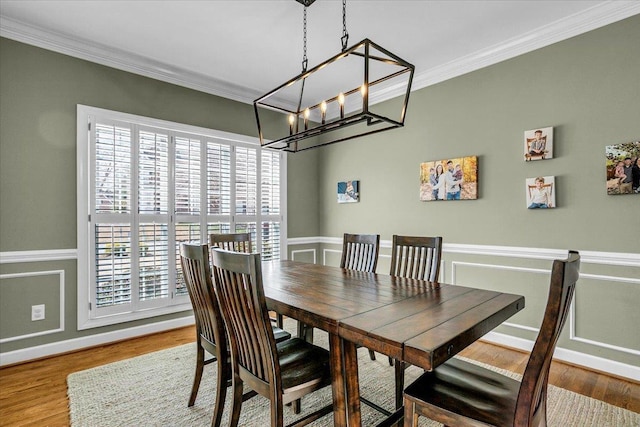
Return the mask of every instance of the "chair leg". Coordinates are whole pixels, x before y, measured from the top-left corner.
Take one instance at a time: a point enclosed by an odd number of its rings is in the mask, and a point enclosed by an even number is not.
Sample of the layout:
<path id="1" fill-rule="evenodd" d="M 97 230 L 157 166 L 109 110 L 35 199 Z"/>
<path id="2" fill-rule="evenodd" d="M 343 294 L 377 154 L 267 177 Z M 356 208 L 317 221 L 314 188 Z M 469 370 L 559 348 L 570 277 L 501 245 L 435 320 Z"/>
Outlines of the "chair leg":
<path id="1" fill-rule="evenodd" d="M 404 427 L 418 427 L 418 417 L 414 410 L 414 404 L 407 399 L 405 399 L 404 404 Z M 396 365 L 398 364 L 400 363 L 396 363 Z"/>
<path id="2" fill-rule="evenodd" d="M 196 366 L 194 379 L 191 393 L 188 404 L 188 407 L 192 407 L 194 405 L 198 392 L 203 372 L 204 364 L 204 350 L 202 346 L 197 344 Z"/>
<path id="3" fill-rule="evenodd" d="M 232 427 L 237 427 L 239 420 L 241 408 L 243 400 L 243 383 L 238 375 L 234 374 L 232 388 L 233 386 L 233 395 L 231 412 L 229 426 Z"/>
<path id="4" fill-rule="evenodd" d="M 275 398 L 271 403 L 271 427 L 282 427 L 284 423 L 283 418 L 283 404 L 281 398 Z"/>
<path id="5" fill-rule="evenodd" d="M 223 360 L 218 359 L 218 371 L 216 389 L 216 396 L 212 423 L 212 427 L 220 427 L 225 403 L 228 381 L 231 375 L 231 368 L 229 364 Z M 234 399 L 235 401 L 235 394 Z"/>
<path id="6" fill-rule="evenodd" d="M 294 414 L 300 414 L 301 410 L 301 399 L 296 399 L 296 400 L 292 402 L 292 406 Z"/>
<path id="7" fill-rule="evenodd" d="M 396 409 L 398 409 L 402 406 L 403 402 L 404 378 L 404 372 L 406 368 L 406 363 L 396 359 L 394 368 L 395 374 L 395 395 Z"/>
<path id="8" fill-rule="evenodd" d="M 392 357 L 388 357 L 388 361 L 390 366 L 394 366 L 394 359 Z"/>
<path id="9" fill-rule="evenodd" d="M 276 319 L 277 319 L 276 322 L 278 327 L 282 329 L 283 327 L 283 315 L 278 313 L 277 312 Z"/>
<path id="10" fill-rule="evenodd" d="M 375 353 L 374 351 L 369 349 L 368 352 L 369 350 L 370 359 L 373 361 L 377 360 L 376 359 Z"/>

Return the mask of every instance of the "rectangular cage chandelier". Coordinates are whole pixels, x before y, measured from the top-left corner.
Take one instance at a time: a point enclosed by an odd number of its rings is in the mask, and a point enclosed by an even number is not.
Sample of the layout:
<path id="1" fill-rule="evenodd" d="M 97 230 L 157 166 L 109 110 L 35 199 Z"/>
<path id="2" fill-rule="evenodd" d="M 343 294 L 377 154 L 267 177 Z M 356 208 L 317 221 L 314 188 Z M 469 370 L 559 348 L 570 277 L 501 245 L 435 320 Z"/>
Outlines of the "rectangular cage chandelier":
<path id="1" fill-rule="evenodd" d="M 306 71 L 306 9 L 314 0 L 295 0 L 305 5 L 305 53 L 302 73 L 255 100 L 254 107 L 261 146 L 291 152 L 298 152 L 392 129 L 403 127 L 415 68 L 412 64 L 395 55 L 368 39 L 364 39 L 351 47 L 347 47 L 348 35 L 346 31 L 346 0 L 343 0 L 343 24 L 342 52 Z"/>

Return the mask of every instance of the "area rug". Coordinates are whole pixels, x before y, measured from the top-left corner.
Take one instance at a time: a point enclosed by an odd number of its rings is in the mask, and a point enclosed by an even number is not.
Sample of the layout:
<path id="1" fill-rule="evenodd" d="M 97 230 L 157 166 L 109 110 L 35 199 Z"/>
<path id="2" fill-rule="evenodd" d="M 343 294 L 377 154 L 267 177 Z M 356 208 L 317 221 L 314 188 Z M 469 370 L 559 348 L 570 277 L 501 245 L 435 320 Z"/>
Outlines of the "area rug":
<path id="1" fill-rule="evenodd" d="M 67 380 L 71 423 L 73 427 L 156 426 L 210 426 L 215 394 L 215 363 L 206 367 L 195 406 L 187 408 L 194 372 L 196 347 L 193 343 L 70 374 Z M 603 427 L 640 427 L 640 414 L 549 385 L 548 418 L 550 426 Z M 378 355 L 377 361 L 371 361 L 365 348 L 358 350 L 361 394 L 390 411 L 393 407 L 394 375 L 386 356 Z M 243 403 L 239 426 L 262 427 L 269 424 L 269 401 L 259 396 Z M 312 411 L 331 402 L 331 388 L 327 387 L 303 398 L 302 403 L 303 413 L 295 416 L 289 406 L 285 408 L 285 425 Z M 362 421 L 364 426 L 374 425 L 384 417 L 380 413 L 362 404 Z M 420 375 L 420 370 L 411 366 L 406 372 L 407 385 Z M 315 330 L 315 343 L 327 347 L 327 337 L 325 333 Z M 310 425 L 317 426 L 333 426 L 333 417 L 328 415 Z M 230 394 L 228 392 L 222 426 L 228 425 L 227 415 L 230 409 Z M 421 416 L 421 426 L 440 426 Z M 520 376 L 511 372 L 488 367 L 516 379 Z"/>

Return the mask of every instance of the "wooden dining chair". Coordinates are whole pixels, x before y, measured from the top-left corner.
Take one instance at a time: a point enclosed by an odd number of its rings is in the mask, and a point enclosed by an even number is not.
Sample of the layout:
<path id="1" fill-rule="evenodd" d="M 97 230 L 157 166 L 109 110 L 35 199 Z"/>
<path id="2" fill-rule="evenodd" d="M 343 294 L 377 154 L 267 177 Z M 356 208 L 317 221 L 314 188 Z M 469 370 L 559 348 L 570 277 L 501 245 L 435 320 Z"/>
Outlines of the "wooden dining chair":
<path id="1" fill-rule="evenodd" d="M 343 247 L 340 267 L 347 269 L 359 271 L 375 273 L 377 265 L 379 253 L 379 247 L 380 235 L 354 234 L 345 233 L 343 237 Z M 368 349 L 371 361 L 376 360 L 374 351 Z"/>
<path id="2" fill-rule="evenodd" d="M 221 421 L 227 388 L 230 384 L 231 378 L 231 368 L 229 352 L 222 317 L 214 294 L 209 261 L 208 245 L 197 245 L 182 243 L 180 247 L 180 255 L 181 265 L 195 317 L 197 350 L 195 375 L 189 400 L 188 407 L 193 406 L 197 396 L 202 377 L 204 366 L 217 361 L 217 380 L 215 405 L 212 426 L 219 426 Z M 274 334 L 279 342 L 288 339 L 292 336 L 286 331 L 279 329 L 274 329 Z M 205 351 L 214 357 L 205 361 Z M 251 396 L 247 395 L 244 400 Z"/>
<path id="3" fill-rule="evenodd" d="M 442 237 L 419 237 L 394 235 L 392 241 L 392 249 L 390 275 L 395 276 L 424 280 L 431 282 L 438 282 L 442 248 Z"/>
<path id="4" fill-rule="evenodd" d="M 215 293 L 221 309 L 222 316 L 228 331 L 232 357 L 233 399 L 230 427 L 237 426 L 241 410 L 243 383 L 261 395 L 268 398 L 271 403 L 271 427 L 279 427 L 283 425 L 283 405 L 299 399 L 305 395 L 331 384 L 329 351 L 298 338 L 293 338 L 279 343 L 275 341 L 268 314 L 262 279 L 260 254 L 246 254 L 212 248 L 212 258 Z M 303 426 L 331 412 L 333 405 L 328 405 L 297 421 L 290 426 Z"/>
<path id="5" fill-rule="evenodd" d="M 231 233 L 221 234 L 215 233 L 209 235 L 210 243 L 211 247 L 218 247 L 225 250 L 238 252 L 249 253 L 253 252 L 252 248 L 251 233 Z M 277 327 L 283 328 L 283 315 L 276 313 L 276 317 L 271 320 L 276 323 Z"/>
<path id="6" fill-rule="evenodd" d="M 221 234 L 215 233 L 209 235 L 210 245 L 213 247 L 218 247 L 230 251 L 248 253 L 252 253 L 252 248 L 251 233 L 231 233 Z"/>
<path id="7" fill-rule="evenodd" d="M 340 267 L 352 270 L 375 273 L 378 260 L 380 235 L 351 234 L 345 233 L 343 237 L 343 247 Z"/>
<path id="8" fill-rule="evenodd" d="M 393 235 L 392 240 L 392 249 L 390 271 L 391 276 L 411 278 L 437 283 L 439 276 L 439 272 L 441 261 L 442 245 L 443 237 L 409 236 Z M 404 378 L 405 371 L 409 364 L 389 358 L 389 363 L 394 366 L 395 375 L 395 394 L 396 408 L 401 408 L 403 400 Z"/>
<path id="9" fill-rule="evenodd" d="M 425 373 L 407 388 L 404 393 L 405 427 L 414 427 L 418 425 L 418 416 L 424 416 L 448 426 L 505 426 L 530 427 L 547 426 L 546 405 L 549 370 L 558 338 L 568 315 L 576 283 L 579 277 L 580 255 L 574 251 L 569 251 L 568 259 L 553 261 L 548 299 L 542 323 L 521 381 L 515 380 L 477 365 L 454 358 L 437 367 L 434 371 Z"/>

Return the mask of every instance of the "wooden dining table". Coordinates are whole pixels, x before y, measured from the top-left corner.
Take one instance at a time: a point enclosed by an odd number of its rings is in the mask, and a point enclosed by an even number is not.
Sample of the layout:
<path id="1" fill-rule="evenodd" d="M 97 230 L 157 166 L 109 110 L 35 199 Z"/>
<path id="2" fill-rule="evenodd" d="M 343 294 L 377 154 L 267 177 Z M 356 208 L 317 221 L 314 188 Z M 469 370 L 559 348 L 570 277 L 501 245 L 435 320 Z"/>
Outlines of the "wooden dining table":
<path id="1" fill-rule="evenodd" d="M 359 345 L 430 371 L 450 358 L 524 308 L 524 296 L 441 283 L 435 283 L 380 274 L 363 272 L 321 265 L 282 260 L 264 263 L 262 272 L 265 295 L 269 309 L 298 320 L 302 324 L 328 332 L 332 372 L 332 392 L 334 408 L 334 426 L 361 426 L 360 398 L 356 348 Z"/>

